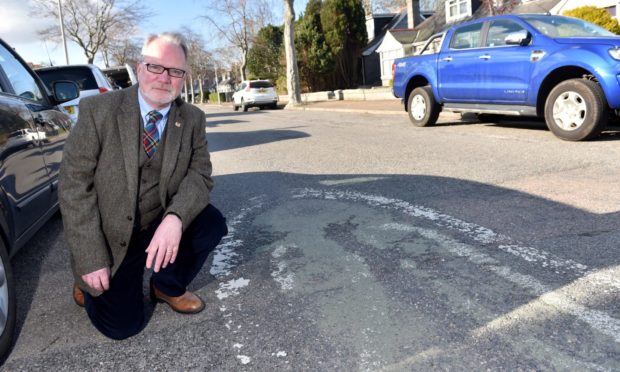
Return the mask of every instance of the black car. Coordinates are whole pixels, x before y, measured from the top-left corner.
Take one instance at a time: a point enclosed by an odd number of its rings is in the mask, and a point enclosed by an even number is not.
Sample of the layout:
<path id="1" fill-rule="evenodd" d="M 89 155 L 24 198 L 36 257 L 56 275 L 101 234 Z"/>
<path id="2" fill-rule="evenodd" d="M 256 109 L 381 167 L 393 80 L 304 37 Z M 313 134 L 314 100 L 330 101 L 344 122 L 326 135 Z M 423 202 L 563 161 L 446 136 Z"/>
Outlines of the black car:
<path id="1" fill-rule="evenodd" d="M 55 82 L 49 91 L 38 77 L 18 55 L 0 38 L 0 357 L 5 355 L 11 346 L 16 318 L 16 301 L 10 259 L 18 250 L 26 245 L 29 240 L 58 209 L 57 186 L 63 146 L 69 131 L 71 121 L 68 115 L 60 111 L 58 104 L 74 99 L 79 95 L 78 87 L 74 82 L 64 81 Z"/>

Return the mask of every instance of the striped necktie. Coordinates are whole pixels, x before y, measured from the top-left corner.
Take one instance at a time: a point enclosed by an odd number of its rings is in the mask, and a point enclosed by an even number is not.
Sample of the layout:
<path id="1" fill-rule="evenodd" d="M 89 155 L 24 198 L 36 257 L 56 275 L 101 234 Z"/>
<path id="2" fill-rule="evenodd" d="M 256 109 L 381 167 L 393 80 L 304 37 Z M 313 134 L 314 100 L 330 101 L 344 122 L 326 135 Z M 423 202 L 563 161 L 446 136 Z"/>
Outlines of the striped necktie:
<path id="1" fill-rule="evenodd" d="M 147 114 L 148 119 L 144 131 L 143 143 L 146 154 L 150 158 L 154 155 L 157 149 L 159 142 L 159 133 L 156 124 L 162 117 L 162 115 L 160 112 L 153 110 Z"/>

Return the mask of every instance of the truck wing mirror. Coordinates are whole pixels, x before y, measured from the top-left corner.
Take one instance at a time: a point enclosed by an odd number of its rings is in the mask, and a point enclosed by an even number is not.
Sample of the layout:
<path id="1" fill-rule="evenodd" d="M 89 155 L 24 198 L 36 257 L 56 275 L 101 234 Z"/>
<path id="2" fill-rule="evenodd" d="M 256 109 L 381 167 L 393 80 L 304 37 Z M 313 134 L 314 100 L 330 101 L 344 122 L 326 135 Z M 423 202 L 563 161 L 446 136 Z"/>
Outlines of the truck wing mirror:
<path id="1" fill-rule="evenodd" d="M 515 45 L 524 46 L 529 44 L 531 40 L 531 34 L 526 30 L 521 30 L 519 31 L 513 32 L 507 35 L 504 40 L 506 45 Z"/>

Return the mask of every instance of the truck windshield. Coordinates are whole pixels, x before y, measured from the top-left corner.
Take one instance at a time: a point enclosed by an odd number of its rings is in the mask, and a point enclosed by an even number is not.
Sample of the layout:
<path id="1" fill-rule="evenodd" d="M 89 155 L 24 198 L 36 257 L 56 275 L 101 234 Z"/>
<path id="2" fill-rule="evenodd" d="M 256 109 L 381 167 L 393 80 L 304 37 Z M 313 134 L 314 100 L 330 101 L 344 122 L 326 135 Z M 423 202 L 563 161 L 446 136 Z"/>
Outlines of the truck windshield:
<path id="1" fill-rule="evenodd" d="M 579 19 L 567 17 L 559 16 L 533 15 L 522 16 L 523 21 L 524 20 L 543 34 L 549 37 L 555 38 L 576 37 L 585 37 L 618 36 L 594 24 Z"/>

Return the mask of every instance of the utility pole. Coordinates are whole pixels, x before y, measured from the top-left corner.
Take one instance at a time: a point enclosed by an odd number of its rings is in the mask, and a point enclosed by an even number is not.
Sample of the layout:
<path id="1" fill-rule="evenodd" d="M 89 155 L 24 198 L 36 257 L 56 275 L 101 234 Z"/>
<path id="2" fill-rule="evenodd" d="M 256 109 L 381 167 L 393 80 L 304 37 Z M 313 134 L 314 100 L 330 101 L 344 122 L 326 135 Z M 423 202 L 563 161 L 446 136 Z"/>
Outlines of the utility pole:
<path id="1" fill-rule="evenodd" d="M 68 66 L 69 62 L 68 52 L 65 34 L 64 30 L 64 26 L 62 9 L 61 0 L 57 0 L 58 6 L 60 23 L 60 27 L 62 40 L 65 54 L 65 61 Z"/>

